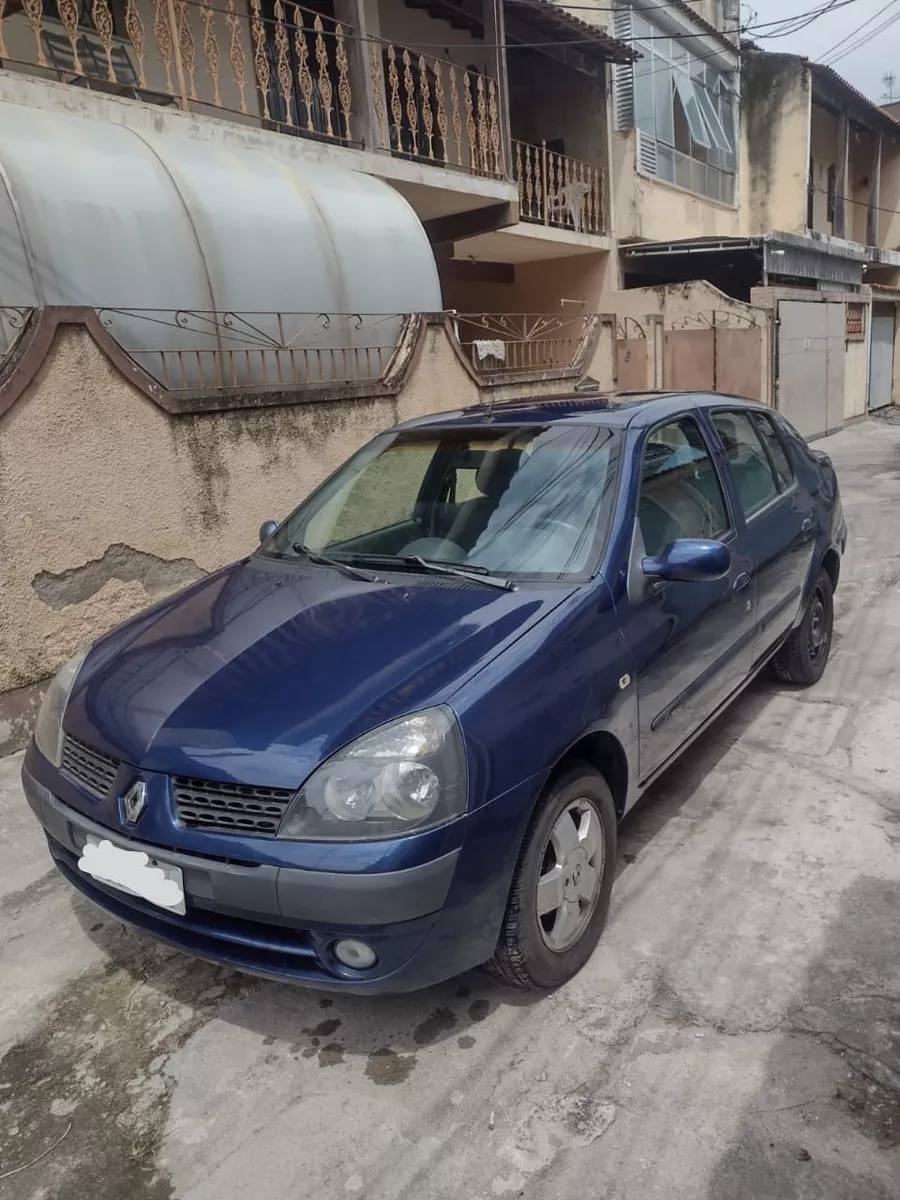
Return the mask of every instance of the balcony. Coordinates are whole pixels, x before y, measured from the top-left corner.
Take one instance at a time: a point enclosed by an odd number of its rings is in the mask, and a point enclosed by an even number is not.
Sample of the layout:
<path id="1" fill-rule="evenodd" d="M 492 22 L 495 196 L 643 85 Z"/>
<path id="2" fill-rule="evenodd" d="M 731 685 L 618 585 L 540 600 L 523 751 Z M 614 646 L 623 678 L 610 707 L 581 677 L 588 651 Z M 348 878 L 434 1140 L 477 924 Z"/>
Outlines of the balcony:
<path id="1" fill-rule="evenodd" d="M 578 233 L 602 234 L 606 233 L 606 174 L 603 168 L 548 149 L 545 141 L 540 147 L 516 139 L 513 143 L 515 179 L 519 189 L 520 220 L 571 230 Z"/>
<path id="2" fill-rule="evenodd" d="M 498 89 L 493 78 L 397 44 L 370 37 L 359 43 L 354 26 L 285 0 L 0 0 L 0 67 L 102 92 L 259 125 L 280 132 L 348 146 L 373 148 L 393 155 L 489 178 L 506 178 Z M 365 128 L 366 97 L 371 96 L 376 130 Z"/>
<path id="3" fill-rule="evenodd" d="M 401 46 L 372 41 L 370 45 L 370 68 L 378 130 L 378 147 L 398 156 L 487 177 L 506 178 L 497 84 L 493 79 L 469 69 L 463 69 L 446 60 L 425 55 Z"/>

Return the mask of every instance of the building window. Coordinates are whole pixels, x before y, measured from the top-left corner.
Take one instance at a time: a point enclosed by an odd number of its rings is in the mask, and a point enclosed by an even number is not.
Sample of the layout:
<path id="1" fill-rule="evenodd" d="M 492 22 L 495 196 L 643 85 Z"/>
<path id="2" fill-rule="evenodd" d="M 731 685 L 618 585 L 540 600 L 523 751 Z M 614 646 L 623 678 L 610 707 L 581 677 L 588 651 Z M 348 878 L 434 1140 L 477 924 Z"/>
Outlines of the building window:
<path id="1" fill-rule="evenodd" d="M 846 304 L 845 333 L 846 341 L 863 341 L 865 337 L 865 304 L 851 302 Z"/>
<path id="2" fill-rule="evenodd" d="M 686 48 L 682 39 L 668 36 L 635 10 L 618 10 L 614 25 L 617 36 L 629 38 L 643 56 L 632 65 L 618 69 L 616 91 L 618 128 L 636 128 L 638 135 L 638 164 L 641 171 L 728 204 L 734 204 L 734 180 L 736 168 L 736 97 L 733 78 Z"/>

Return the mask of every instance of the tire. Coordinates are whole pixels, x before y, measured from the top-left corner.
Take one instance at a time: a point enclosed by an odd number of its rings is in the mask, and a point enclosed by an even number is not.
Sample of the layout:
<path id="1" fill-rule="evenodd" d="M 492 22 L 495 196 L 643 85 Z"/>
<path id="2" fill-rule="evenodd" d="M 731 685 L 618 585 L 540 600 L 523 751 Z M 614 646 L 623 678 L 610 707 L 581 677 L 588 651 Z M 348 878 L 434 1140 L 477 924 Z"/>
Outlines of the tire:
<path id="1" fill-rule="evenodd" d="M 782 681 L 802 686 L 811 686 L 820 680 L 827 664 L 833 637 L 833 585 L 827 572 L 823 570 L 819 573 L 812 595 L 800 625 L 793 631 L 773 660 L 773 672 Z"/>
<path id="2" fill-rule="evenodd" d="M 507 909 L 495 954 L 486 969 L 496 978 L 511 987 L 528 990 L 551 990 L 570 980 L 584 965 L 597 945 L 607 917 L 616 866 L 617 822 L 611 791 L 602 776 L 586 764 L 578 762 L 550 782 L 534 814 L 514 873 Z M 557 908 L 548 907 L 540 916 L 539 905 L 551 905 L 557 900 L 562 901 Z"/>

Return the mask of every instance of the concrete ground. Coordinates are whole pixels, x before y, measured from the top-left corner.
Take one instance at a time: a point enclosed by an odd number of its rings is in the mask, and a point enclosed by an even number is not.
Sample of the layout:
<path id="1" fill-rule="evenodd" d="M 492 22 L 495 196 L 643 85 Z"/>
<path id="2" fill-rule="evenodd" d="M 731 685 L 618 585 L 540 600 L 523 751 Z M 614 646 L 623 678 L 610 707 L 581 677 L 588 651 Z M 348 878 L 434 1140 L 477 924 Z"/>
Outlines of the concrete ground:
<path id="1" fill-rule="evenodd" d="M 280 1199 L 487 1200 L 492 1197 L 702 1200 L 886 1200 L 900 1196 L 900 754 L 900 449 L 900 424 L 874 419 L 821 443 L 838 463 L 851 538 L 837 601 L 837 638 L 825 680 L 809 693 L 758 682 L 651 792 L 623 825 L 620 868 L 607 933 L 590 963 L 571 985 L 540 999 L 512 995 L 474 974 L 416 996 L 375 1000 L 330 997 L 244 979 L 163 949 L 91 908 L 55 873 L 18 789 L 18 758 L 0 761 L 0 1192 L 4 1200 Z"/>

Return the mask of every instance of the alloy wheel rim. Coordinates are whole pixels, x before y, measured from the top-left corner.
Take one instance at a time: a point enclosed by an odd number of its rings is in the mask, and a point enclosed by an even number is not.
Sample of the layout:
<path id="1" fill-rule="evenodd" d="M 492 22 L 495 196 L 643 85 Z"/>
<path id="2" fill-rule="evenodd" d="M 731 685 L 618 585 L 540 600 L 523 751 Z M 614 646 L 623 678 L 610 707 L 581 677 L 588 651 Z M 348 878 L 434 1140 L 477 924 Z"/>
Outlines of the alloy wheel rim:
<path id="1" fill-rule="evenodd" d="M 546 946 L 557 954 L 566 951 L 578 941 L 593 915 L 598 900 L 605 859 L 605 840 L 598 812 L 589 800 L 583 798 L 571 801 L 560 814 L 549 833 L 543 856 L 536 892 L 536 910 L 539 930 Z"/>

